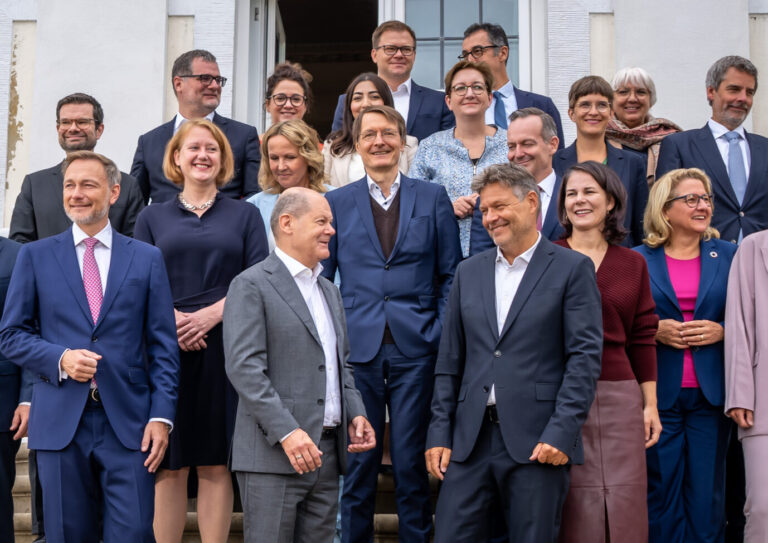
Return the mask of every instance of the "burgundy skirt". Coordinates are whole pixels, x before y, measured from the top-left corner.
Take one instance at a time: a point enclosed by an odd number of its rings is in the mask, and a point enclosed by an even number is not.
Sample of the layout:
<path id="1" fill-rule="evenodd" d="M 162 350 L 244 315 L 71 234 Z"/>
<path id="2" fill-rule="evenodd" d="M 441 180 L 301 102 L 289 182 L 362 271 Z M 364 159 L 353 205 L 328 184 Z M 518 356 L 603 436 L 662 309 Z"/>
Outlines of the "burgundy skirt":
<path id="1" fill-rule="evenodd" d="M 559 543 L 648 543 L 647 485 L 642 393 L 636 380 L 612 381 L 599 380 L 597 384 L 596 396 L 582 430 L 585 460 L 585 464 L 572 466 L 570 488 L 563 509 Z"/>

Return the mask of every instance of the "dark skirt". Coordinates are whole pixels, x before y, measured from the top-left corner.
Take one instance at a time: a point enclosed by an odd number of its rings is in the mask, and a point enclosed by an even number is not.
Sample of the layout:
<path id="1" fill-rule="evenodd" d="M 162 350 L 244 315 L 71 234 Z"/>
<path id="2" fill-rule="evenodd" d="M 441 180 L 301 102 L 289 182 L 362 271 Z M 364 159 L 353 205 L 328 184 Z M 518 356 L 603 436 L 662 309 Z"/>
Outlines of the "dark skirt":
<path id="1" fill-rule="evenodd" d="M 559 541 L 563 543 L 606 543 L 648 543 L 647 484 L 642 393 L 636 380 L 614 381 L 601 381 L 597 382 L 596 396 L 582 430 L 585 464 L 572 466 L 570 487 L 563 510 Z"/>
<path id="2" fill-rule="evenodd" d="M 169 437 L 169 446 L 160 468 L 175 470 L 184 467 L 218 465 L 227 465 L 229 456 L 237 404 L 237 395 L 225 373 L 221 323 L 210 330 L 206 339 L 207 348 L 200 351 L 180 351 L 181 365 L 177 410 L 173 430 Z"/>

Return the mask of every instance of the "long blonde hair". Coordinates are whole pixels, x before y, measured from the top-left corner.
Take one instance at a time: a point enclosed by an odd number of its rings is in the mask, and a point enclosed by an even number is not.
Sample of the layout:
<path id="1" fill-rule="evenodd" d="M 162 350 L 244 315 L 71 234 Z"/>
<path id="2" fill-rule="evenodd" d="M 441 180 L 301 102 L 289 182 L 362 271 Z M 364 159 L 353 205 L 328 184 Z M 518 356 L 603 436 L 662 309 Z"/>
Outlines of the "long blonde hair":
<path id="1" fill-rule="evenodd" d="M 269 162 L 269 142 L 272 137 L 280 135 L 284 137 L 297 148 L 299 154 L 306 162 L 308 167 L 309 189 L 322 193 L 328 191 L 325 187 L 326 179 L 324 168 L 324 159 L 319 149 L 319 138 L 317 132 L 303 121 L 295 119 L 293 120 L 279 122 L 270 127 L 263 135 L 261 149 L 261 162 L 259 174 L 259 184 L 264 191 L 270 193 L 279 193 L 283 190 L 270 169 Z"/>

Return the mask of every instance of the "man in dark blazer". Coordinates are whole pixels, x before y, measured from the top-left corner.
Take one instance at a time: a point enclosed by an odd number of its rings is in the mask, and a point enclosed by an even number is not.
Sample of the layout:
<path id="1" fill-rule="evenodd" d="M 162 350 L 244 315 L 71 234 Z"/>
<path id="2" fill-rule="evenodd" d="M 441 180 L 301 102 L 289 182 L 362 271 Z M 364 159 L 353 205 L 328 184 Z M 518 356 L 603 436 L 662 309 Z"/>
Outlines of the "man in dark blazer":
<path id="1" fill-rule="evenodd" d="M 514 164 L 492 165 L 473 181 L 472 190 L 480 195 L 484 221 L 497 247 L 465 260 L 458 267 L 449 298 L 437 362 L 426 456 L 429 472 L 443 481 L 437 505 L 435 542 L 473 542 L 486 540 L 493 521 L 489 512 L 495 504 L 501 504 L 511 543 L 556 542 L 561 508 L 569 486 L 569 463 L 583 463 L 581 429 L 593 400 L 596 383 L 600 373 L 603 338 L 601 301 L 591 259 L 551 243 L 536 230 L 539 201 L 536 183 L 528 171 Z"/>
<path id="2" fill-rule="evenodd" d="M 37 450 L 37 462 L 44 495 L 46 538 L 49 543 L 115 541 L 152 542 L 153 536 L 154 473 L 164 454 L 175 411 L 179 364 L 171 291 L 160 250 L 114 232 L 109 223 L 108 208 L 119 198 L 119 171 L 110 159 L 89 151 L 75 151 L 65 160 L 63 203 L 74 225 L 63 233 L 21 247 L 9 287 L 6 306 L 0 325 L 0 349 L 11 361 L 35 375 L 29 425 L 29 447 Z M 97 518 L 100 509 L 104 517 L 103 536 L 99 532 Z"/>
<path id="3" fill-rule="evenodd" d="M 726 56 L 715 62 L 706 75 L 706 93 L 713 115 L 704 127 L 670 135 L 662 140 L 656 174 L 657 179 L 669 171 L 678 168 L 698 168 L 704 170 L 712 181 L 715 203 L 712 225 L 719 230 L 722 239 L 738 243 L 744 236 L 768 228 L 768 138 L 746 132 L 742 124 L 749 113 L 757 87 L 757 69 L 749 60 L 738 56 Z"/>
<path id="4" fill-rule="evenodd" d="M 32 391 L 32 380 L 29 373 L 23 371 L 0 353 L 0 541 L 14 542 L 13 507 L 12 489 L 15 481 L 15 457 L 20 445 L 20 439 L 26 435 Z M 4 305 L 8 286 L 14 265 L 21 245 L 0 236 L 0 304 Z"/>
<path id="5" fill-rule="evenodd" d="M 558 140 L 555 123 L 551 116 L 538 108 L 531 107 L 516 110 L 510 115 L 507 136 L 509 161 L 523 167 L 530 172 L 536 182 L 540 192 L 541 208 L 541 217 L 536 224 L 542 235 L 551 241 L 559 240 L 564 231 L 557 215 L 557 202 L 562 178 L 553 170 L 552 159 L 558 148 Z M 493 241 L 483 224 L 478 198 L 472 219 L 470 237 L 470 257 L 495 246 Z"/>
<path id="6" fill-rule="evenodd" d="M 354 368 L 355 383 L 363 398 L 368 416 L 377 435 L 383 435 L 386 408 L 390 418 L 390 449 L 395 482 L 399 538 L 404 541 L 429 541 L 432 515 L 428 481 L 423 459 L 435 356 L 442 328 L 442 318 L 454 270 L 461 257 L 458 227 L 450 200 L 443 186 L 407 178 L 398 172 L 398 163 L 406 138 L 404 120 L 394 109 L 386 106 L 373 106 L 363 111 L 353 124 L 353 134 L 367 177 L 327 194 L 336 234 L 330 241 L 330 258 L 323 263 L 325 276 L 332 279 L 338 269 L 351 346 L 350 361 Z M 351 455 L 342 498 L 342 538 L 344 542 L 367 542 L 373 538 L 373 519 L 378 473 L 382 456 L 382 446 L 379 442 L 373 451 Z"/>
<path id="7" fill-rule="evenodd" d="M 395 108 L 406 120 L 406 128 L 407 134 L 415 137 L 420 141 L 438 131 L 450 128 L 455 125 L 454 115 L 447 107 L 444 93 L 416 84 L 410 76 L 416 57 L 416 39 L 414 31 L 402 21 L 392 20 L 383 23 L 377 27 L 372 36 L 372 45 L 371 58 L 377 66 L 378 75 L 387 83 L 393 95 Z M 341 129 L 344 109 L 345 93 L 339 96 L 332 127 L 333 131 Z"/>
<path id="8" fill-rule="evenodd" d="M 494 80 L 492 101 L 486 112 L 486 124 L 507 128 L 510 114 L 517 109 L 536 107 L 547 113 L 553 118 L 557 128 L 557 135 L 560 148 L 565 144 L 560 115 L 551 98 L 519 89 L 513 85 L 509 79 L 506 67 L 509 57 L 509 47 L 507 35 L 500 25 L 488 23 L 477 23 L 471 25 L 465 30 L 462 45 L 462 52 L 459 58 L 486 65 L 492 72 Z"/>
<path id="9" fill-rule="evenodd" d="M 24 179 L 12 213 L 9 238 L 22 243 L 33 241 L 58 234 L 69 228 L 72 223 L 64 211 L 62 199 L 63 174 L 60 163 L 49 168 L 28 174 Z M 56 109 L 57 128 L 59 144 L 66 153 L 79 150 L 93 151 L 104 130 L 104 112 L 99 102 L 93 97 L 83 93 L 74 93 L 59 100 Z M 109 217 L 113 228 L 123 235 L 132 236 L 135 220 L 144 205 L 142 196 L 136 180 L 128 174 L 121 172 L 121 191 L 117 202 L 110 208 Z"/>
<path id="10" fill-rule="evenodd" d="M 224 313 L 224 342 L 227 374 L 240 395 L 232 451 L 232 468 L 237 474 L 244 506 L 245 541 L 331 541 L 335 535 L 340 475 L 346 471 L 346 453 L 372 450 L 376 440 L 348 363 L 349 345 L 341 296 L 333 283 L 320 275 L 322 259 L 328 257 L 328 242 L 334 233 L 330 208 L 321 194 L 305 188 L 291 188 L 282 193 L 273 210 L 271 224 L 277 247 L 267 259 L 241 273 L 230 286 Z"/>
<path id="11" fill-rule="evenodd" d="M 233 151 L 235 171 L 233 179 L 219 190 L 225 195 L 234 198 L 247 197 L 259 191 L 258 176 L 261 159 L 259 137 L 255 127 L 224 117 L 215 112 L 220 102 L 222 87 L 226 84 L 227 78 L 221 77 L 214 54 L 204 50 L 193 50 L 184 53 L 175 60 L 172 70 L 172 84 L 180 109 L 174 118 L 139 137 L 138 143 L 130 173 L 137 179 L 145 201 L 161 202 L 177 196 L 181 189 L 164 176 L 162 166 L 166 145 L 184 121 L 191 119 L 208 118 L 224 132 Z"/>

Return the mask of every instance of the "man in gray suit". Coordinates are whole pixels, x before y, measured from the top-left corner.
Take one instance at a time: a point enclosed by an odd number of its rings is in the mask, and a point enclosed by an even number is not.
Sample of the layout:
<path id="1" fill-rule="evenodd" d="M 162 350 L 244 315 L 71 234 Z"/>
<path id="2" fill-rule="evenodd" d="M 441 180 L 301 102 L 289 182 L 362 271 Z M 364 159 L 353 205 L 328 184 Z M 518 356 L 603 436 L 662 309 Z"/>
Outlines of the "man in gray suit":
<path id="1" fill-rule="evenodd" d="M 62 197 L 63 174 L 60 162 L 52 167 L 28 174 L 24 179 L 12 214 L 9 237 L 14 240 L 23 243 L 45 238 L 58 234 L 69 228 L 72 222 L 65 214 Z M 91 96 L 83 93 L 73 93 L 58 101 L 56 111 L 56 125 L 59 144 L 66 153 L 81 150 L 93 151 L 104 130 L 104 112 L 99 102 Z M 117 201 L 109 210 L 110 225 L 122 235 L 132 236 L 135 220 L 144 205 L 139 185 L 133 177 L 121 172 L 120 195 Z"/>
<path id="2" fill-rule="evenodd" d="M 237 475 L 243 501 L 245 542 L 297 541 L 330 542 L 334 538 L 338 499 L 338 477 L 346 470 L 346 452 L 363 452 L 375 447 L 375 437 L 347 360 L 349 347 L 342 301 L 338 289 L 321 275 L 321 261 L 329 256 L 328 242 L 334 234 L 330 206 L 320 194 L 305 188 L 290 188 L 279 197 L 269 221 L 276 243 L 274 253 L 242 273 L 231 283 L 223 316 L 224 343 L 227 373 L 239 396 L 231 465 Z"/>

